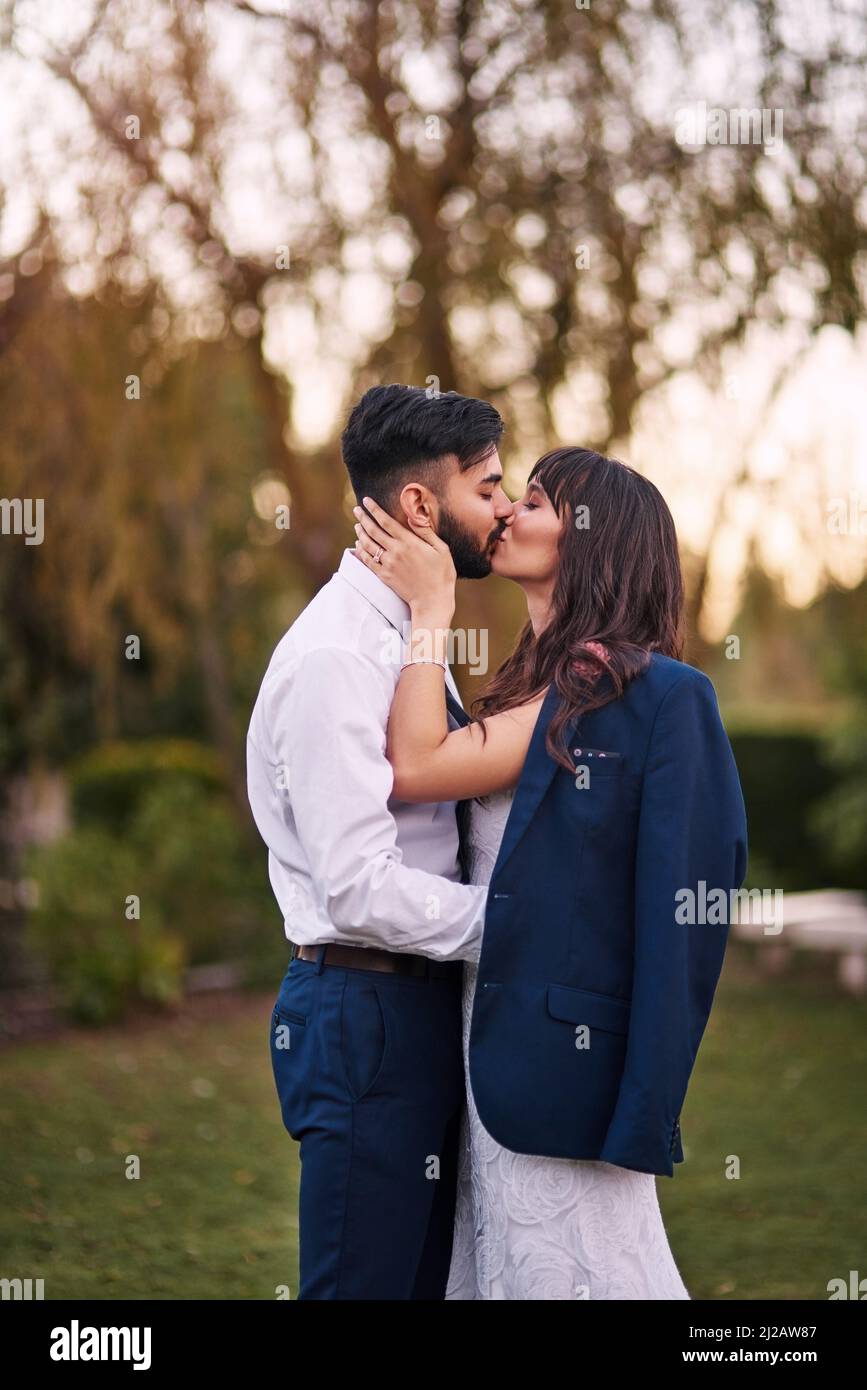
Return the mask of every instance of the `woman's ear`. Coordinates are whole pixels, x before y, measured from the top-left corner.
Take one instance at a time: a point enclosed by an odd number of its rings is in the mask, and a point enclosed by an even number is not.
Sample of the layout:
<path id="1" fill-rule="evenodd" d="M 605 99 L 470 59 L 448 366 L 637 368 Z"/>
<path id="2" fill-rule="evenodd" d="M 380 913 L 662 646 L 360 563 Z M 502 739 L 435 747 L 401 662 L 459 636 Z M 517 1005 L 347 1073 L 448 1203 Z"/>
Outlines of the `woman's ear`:
<path id="1" fill-rule="evenodd" d="M 438 516 L 438 510 L 434 496 L 428 488 L 419 483 L 408 483 L 401 491 L 398 501 L 399 512 L 406 518 L 407 525 L 435 527 Z"/>

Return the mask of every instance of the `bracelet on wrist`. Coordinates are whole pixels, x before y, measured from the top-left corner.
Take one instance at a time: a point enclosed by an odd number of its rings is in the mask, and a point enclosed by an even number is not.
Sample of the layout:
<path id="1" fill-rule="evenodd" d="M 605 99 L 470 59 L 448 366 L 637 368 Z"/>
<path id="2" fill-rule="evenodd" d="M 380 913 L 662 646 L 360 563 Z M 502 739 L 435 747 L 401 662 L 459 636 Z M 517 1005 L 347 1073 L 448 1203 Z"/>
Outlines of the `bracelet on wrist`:
<path id="1" fill-rule="evenodd" d="M 401 671 L 406 667 L 413 664 L 435 664 L 441 666 L 444 671 L 447 671 L 447 665 L 445 661 L 434 658 L 420 657 L 415 657 L 402 662 L 400 669 Z"/>

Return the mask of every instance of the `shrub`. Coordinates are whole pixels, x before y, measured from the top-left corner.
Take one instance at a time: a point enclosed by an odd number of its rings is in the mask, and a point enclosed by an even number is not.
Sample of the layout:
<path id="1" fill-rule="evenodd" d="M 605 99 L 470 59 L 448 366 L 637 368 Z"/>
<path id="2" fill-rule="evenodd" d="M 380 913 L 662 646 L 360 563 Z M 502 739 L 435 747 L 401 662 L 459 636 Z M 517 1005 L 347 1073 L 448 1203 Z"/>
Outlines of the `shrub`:
<path id="1" fill-rule="evenodd" d="M 72 810 L 76 824 L 95 823 L 114 831 L 127 827 L 137 811 L 143 796 L 169 778 L 182 776 L 208 793 L 224 789 L 224 775 L 219 759 L 213 749 L 190 740 L 176 739 L 154 739 L 135 741 L 117 741 L 101 745 L 91 750 L 69 768 Z"/>
<path id="2" fill-rule="evenodd" d="M 86 821 L 61 840 L 30 852 L 29 871 L 39 884 L 40 900 L 28 926 L 27 944 L 44 961 L 70 1015 L 94 1024 L 119 1018 L 133 999 L 168 1004 L 179 999 L 186 966 L 226 961 L 239 963 L 244 983 L 272 984 L 285 968 L 288 949 L 268 883 L 265 854 L 246 841 L 227 795 L 206 789 L 205 778 L 164 770 L 140 780 L 138 798 L 119 815 L 116 828 L 109 829 L 97 820 Z M 140 920 L 126 920 L 125 905 L 130 894 L 140 899 Z M 119 781 L 108 798 L 98 800 L 100 819 L 113 804 Z M 124 788 L 124 798 L 132 796 L 132 780 Z"/>
<path id="3" fill-rule="evenodd" d="M 820 810 L 836 793 L 840 775 L 822 735 L 808 731 L 740 729 L 729 733 L 746 805 L 749 845 L 748 885 L 763 887 L 778 887 L 791 891 L 826 887 L 855 888 L 867 886 L 865 865 L 854 856 L 845 862 L 831 844 L 828 819 Z"/>
<path id="4" fill-rule="evenodd" d="M 127 896 L 140 892 L 140 866 L 133 852 L 114 836 L 96 827 L 81 827 L 60 841 L 30 851 L 28 870 L 39 884 L 39 900 L 26 925 L 28 944 L 45 961 L 68 1012 L 80 1021 L 99 1024 L 120 1018 L 133 998 L 164 1005 L 180 998 L 184 953 L 180 938 L 164 929 L 160 910 L 152 903 L 143 903 L 140 920 L 128 920 L 125 911 Z"/>
<path id="5" fill-rule="evenodd" d="M 867 729 L 861 723 L 842 728 L 829 737 L 826 745 L 828 761 L 837 774 L 837 780 L 830 792 L 810 811 L 810 825 L 826 849 L 829 858 L 846 880 L 846 885 L 867 890 Z"/>
<path id="6" fill-rule="evenodd" d="M 183 939 L 190 964 L 244 959 L 258 938 L 269 934 L 269 916 L 276 912 L 268 885 L 264 852 L 259 854 L 243 839 L 233 806 L 225 795 L 207 795 L 187 778 L 170 778 L 146 792 L 130 825 L 129 842 L 163 918 Z"/>

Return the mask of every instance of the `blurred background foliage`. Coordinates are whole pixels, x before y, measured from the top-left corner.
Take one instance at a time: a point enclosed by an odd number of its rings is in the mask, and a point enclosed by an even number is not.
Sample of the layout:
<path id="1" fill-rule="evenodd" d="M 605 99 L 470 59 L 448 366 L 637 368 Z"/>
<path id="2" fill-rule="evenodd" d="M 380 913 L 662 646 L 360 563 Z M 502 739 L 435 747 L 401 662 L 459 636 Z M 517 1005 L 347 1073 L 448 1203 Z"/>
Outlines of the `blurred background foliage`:
<path id="1" fill-rule="evenodd" d="M 45 543 L 0 537 L 0 970 L 6 986 L 52 979 L 77 1018 L 108 1021 L 134 1000 L 176 1000 L 189 965 L 242 961 L 247 979 L 273 982 L 287 949 L 246 805 L 244 727 L 273 644 L 333 569 L 353 534 L 338 439 L 345 409 L 373 381 L 402 381 L 486 396 L 508 422 L 502 453 L 514 496 L 536 456 L 562 439 L 621 453 L 656 478 L 675 510 L 699 474 L 704 525 L 679 522 L 689 589 L 689 660 L 709 672 L 719 692 L 747 796 L 754 886 L 867 888 L 867 594 L 864 535 L 833 536 L 825 524 L 826 499 L 858 483 L 838 420 L 792 444 L 782 429 L 812 354 L 828 341 L 864 358 L 865 14 L 829 0 L 814 11 L 779 0 L 747 0 L 730 10 L 670 0 L 594 1 L 588 13 L 563 0 L 290 6 L 233 0 L 99 0 L 69 8 L 0 0 L 0 65 L 22 113 L 0 162 L 0 488 L 5 498 L 45 498 Z M 770 358 L 746 433 L 732 439 L 725 465 L 700 474 L 715 442 L 698 434 L 681 475 L 664 469 L 683 384 L 721 400 L 732 372 L 758 379 Z M 687 99 L 750 102 L 785 111 L 785 145 L 777 156 L 749 143 L 687 149 L 675 136 L 675 109 Z M 489 631 L 491 671 L 507 652 L 523 617 L 521 592 L 494 580 L 462 588 L 455 624 Z M 810 600 L 796 605 L 767 548 L 781 521 L 814 578 Z M 712 608 L 725 572 L 733 596 L 721 628 Z M 478 677 L 455 670 L 466 702 L 478 694 Z M 124 918 L 127 895 L 141 896 L 141 920 Z M 723 635 L 737 634 L 739 658 L 727 657 Z M 783 462 L 767 467 L 768 431 Z"/>
<path id="2" fill-rule="evenodd" d="M 198 775 L 158 770 L 160 744 L 134 745 L 138 783 L 125 767 L 118 778 L 89 776 L 72 830 L 57 841 L 31 849 L 27 868 L 40 886 L 38 905 L 29 918 L 27 941 L 36 956 L 47 964 L 71 1016 L 98 1024 L 117 1019 L 131 1002 L 176 1003 L 181 998 L 184 968 L 217 961 L 238 966 L 237 983 L 264 987 L 272 983 L 281 958 L 264 926 L 273 915 L 266 875 L 241 835 L 229 796 L 215 793 Z M 146 754 L 153 751 L 155 764 L 148 766 Z"/>

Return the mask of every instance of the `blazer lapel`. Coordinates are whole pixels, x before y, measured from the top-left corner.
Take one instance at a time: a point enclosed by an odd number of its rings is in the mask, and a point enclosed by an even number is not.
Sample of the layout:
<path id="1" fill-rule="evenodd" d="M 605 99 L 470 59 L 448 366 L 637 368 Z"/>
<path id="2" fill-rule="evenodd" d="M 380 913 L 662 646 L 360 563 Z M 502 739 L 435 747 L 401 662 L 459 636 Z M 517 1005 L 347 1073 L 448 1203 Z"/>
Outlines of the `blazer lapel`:
<path id="1" fill-rule="evenodd" d="M 517 786 L 491 879 L 492 884 L 518 843 L 533 817 L 559 766 L 548 754 L 545 748 L 545 736 L 548 725 L 556 710 L 559 699 L 555 686 L 552 682 L 541 707 L 531 739 L 522 773 Z"/>

